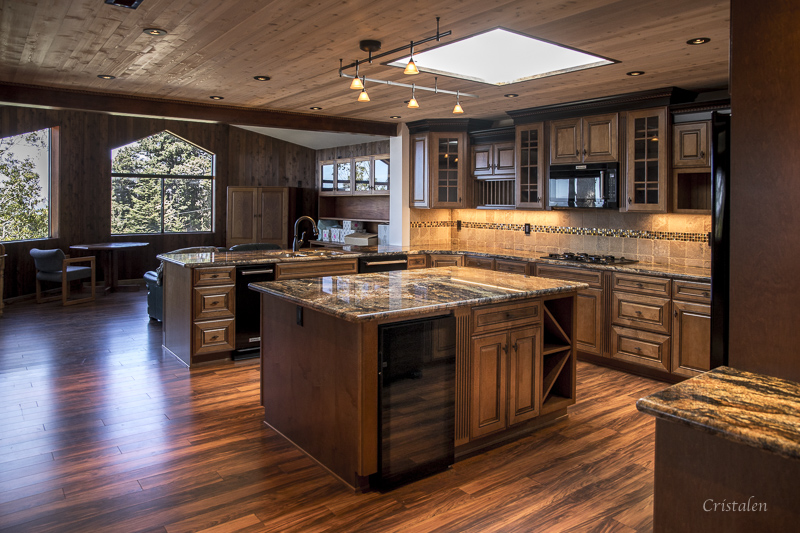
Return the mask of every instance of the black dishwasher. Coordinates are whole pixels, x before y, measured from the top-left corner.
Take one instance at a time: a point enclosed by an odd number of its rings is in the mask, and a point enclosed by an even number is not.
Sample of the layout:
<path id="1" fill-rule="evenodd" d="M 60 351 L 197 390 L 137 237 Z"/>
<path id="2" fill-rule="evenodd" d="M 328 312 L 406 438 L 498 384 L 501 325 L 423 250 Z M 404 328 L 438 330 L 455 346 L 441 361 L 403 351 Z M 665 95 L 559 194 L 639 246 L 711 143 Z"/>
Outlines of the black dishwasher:
<path id="1" fill-rule="evenodd" d="M 386 490 L 445 469 L 454 462 L 455 414 L 455 350 L 438 353 L 433 343 L 434 331 L 442 332 L 450 327 L 449 336 L 454 337 L 456 320 L 451 316 L 401 322 L 379 326 L 379 439 L 378 472 L 371 480 L 371 485 Z"/>
<path id="2" fill-rule="evenodd" d="M 260 344 L 260 293 L 248 288 L 249 283 L 268 281 L 273 281 L 275 277 L 274 270 L 274 265 L 270 264 L 243 267 L 237 267 L 236 274 L 235 350 L 232 356 L 234 360 L 258 357 Z"/>

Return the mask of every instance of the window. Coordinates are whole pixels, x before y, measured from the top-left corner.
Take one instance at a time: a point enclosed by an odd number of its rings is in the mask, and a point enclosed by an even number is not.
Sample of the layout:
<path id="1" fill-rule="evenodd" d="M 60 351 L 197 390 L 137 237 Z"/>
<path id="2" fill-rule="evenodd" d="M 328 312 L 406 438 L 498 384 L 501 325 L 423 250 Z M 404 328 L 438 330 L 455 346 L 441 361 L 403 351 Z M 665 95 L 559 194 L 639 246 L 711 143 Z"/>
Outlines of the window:
<path id="1" fill-rule="evenodd" d="M 0 241 L 14 241 L 47 238 L 51 236 L 51 129 L 43 129 L 0 139 Z"/>
<path id="2" fill-rule="evenodd" d="M 169 132 L 164 131 L 119 148 L 112 150 L 112 192 L 111 233 L 116 235 L 125 234 L 140 234 L 206 232 L 212 231 L 214 158 L 213 154 Z"/>

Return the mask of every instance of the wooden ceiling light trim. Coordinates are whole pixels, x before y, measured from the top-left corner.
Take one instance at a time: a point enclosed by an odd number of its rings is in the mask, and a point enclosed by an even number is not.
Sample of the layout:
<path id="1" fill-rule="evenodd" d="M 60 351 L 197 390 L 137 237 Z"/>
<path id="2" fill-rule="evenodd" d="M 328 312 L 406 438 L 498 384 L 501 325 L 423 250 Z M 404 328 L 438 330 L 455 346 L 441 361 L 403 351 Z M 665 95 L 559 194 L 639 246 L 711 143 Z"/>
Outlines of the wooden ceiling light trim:
<path id="1" fill-rule="evenodd" d="M 284 128 L 303 130 L 356 133 L 396 137 L 398 125 L 393 123 L 275 110 L 187 102 L 128 95 L 112 95 L 72 89 L 54 89 L 40 86 L 9 83 L 0 83 L 0 102 L 9 104 L 81 110 L 119 114 L 225 123 L 230 124 Z"/>

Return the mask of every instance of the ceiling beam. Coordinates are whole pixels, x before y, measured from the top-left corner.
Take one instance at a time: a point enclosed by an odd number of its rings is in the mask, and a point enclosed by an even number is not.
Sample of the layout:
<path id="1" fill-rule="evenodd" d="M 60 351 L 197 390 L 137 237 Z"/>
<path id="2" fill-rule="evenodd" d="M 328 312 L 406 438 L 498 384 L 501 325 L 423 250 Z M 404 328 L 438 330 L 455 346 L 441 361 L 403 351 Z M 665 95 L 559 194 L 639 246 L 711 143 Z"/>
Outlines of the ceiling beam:
<path id="1" fill-rule="evenodd" d="M 145 97 L 113 95 L 87 91 L 56 89 L 40 86 L 6 83 L 0 83 L 0 103 L 11 105 L 23 105 L 61 109 L 73 109 L 122 115 L 179 119 L 251 126 L 259 126 L 314 131 L 323 131 L 366 134 L 386 136 L 396 136 L 398 127 L 395 123 L 373 121 L 313 114 L 245 107 L 193 103 Z"/>

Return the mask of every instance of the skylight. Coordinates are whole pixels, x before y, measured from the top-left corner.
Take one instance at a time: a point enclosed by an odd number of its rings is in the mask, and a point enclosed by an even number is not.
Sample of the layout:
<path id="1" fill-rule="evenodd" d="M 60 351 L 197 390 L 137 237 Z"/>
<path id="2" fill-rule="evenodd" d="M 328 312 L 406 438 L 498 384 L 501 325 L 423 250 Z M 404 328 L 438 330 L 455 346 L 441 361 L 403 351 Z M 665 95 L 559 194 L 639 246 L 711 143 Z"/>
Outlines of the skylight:
<path id="1" fill-rule="evenodd" d="M 557 44 L 536 39 L 529 36 L 499 28 L 482 33 L 415 54 L 414 59 L 420 71 L 501 86 L 528 80 L 611 64 L 616 61 Z M 410 59 L 406 57 L 387 63 L 391 66 L 404 68 Z"/>

